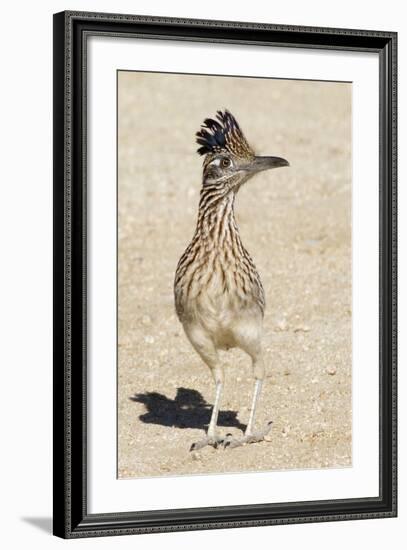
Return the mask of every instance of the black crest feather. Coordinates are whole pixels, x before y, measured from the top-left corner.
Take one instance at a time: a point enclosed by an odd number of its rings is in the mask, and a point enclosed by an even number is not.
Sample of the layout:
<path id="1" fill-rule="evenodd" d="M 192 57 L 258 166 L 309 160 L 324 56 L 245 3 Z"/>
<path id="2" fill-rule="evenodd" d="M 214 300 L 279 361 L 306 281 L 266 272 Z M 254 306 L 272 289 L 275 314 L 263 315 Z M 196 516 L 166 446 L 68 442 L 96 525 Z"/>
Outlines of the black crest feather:
<path id="1" fill-rule="evenodd" d="M 203 123 L 200 130 L 196 134 L 197 138 L 196 141 L 200 146 L 197 151 L 201 155 L 219 153 L 223 151 L 227 151 L 235 153 L 241 152 L 246 154 L 253 154 L 234 116 L 227 110 L 223 112 L 217 110 L 216 119 L 206 118 Z"/>

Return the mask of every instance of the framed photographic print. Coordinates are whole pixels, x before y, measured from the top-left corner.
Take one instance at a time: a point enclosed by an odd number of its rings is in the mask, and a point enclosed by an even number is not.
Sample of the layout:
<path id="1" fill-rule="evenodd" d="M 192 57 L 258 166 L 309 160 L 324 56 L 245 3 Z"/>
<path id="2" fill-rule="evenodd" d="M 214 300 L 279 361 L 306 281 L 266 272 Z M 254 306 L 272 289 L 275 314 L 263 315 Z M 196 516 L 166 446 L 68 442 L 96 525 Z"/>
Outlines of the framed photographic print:
<path id="1" fill-rule="evenodd" d="M 286 26 L 63 11 L 54 16 L 54 534 L 66 538 L 386 517 L 396 516 L 396 319 L 397 283 L 396 202 L 396 33 L 390 32 Z"/>

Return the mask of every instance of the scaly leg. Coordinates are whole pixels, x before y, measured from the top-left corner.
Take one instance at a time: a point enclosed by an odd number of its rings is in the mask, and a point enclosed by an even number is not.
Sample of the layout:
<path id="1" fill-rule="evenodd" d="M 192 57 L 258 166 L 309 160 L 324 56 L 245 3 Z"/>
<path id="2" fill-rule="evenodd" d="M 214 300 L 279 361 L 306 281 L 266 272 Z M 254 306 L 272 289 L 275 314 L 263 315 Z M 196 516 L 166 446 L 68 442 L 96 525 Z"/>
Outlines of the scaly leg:
<path id="1" fill-rule="evenodd" d="M 272 424 L 271 420 L 264 429 L 256 432 L 253 431 L 253 427 L 256 408 L 263 383 L 263 379 L 256 379 L 255 383 L 255 387 L 253 397 L 251 410 L 249 420 L 247 427 L 245 431 L 245 437 L 246 442 L 254 442 L 263 440 L 266 435 L 270 432 Z"/>
<path id="2" fill-rule="evenodd" d="M 217 435 L 216 430 L 218 416 L 219 412 L 220 402 L 223 386 L 223 382 L 219 380 L 216 383 L 216 388 L 215 399 L 207 434 L 206 437 L 192 444 L 190 449 L 191 451 L 200 449 L 207 445 L 210 445 L 216 447 L 224 441 L 224 437 Z"/>
<path id="3" fill-rule="evenodd" d="M 228 446 L 232 448 L 249 443 L 253 443 L 262 441 L 272 428 L 272 421 L 268 422 L 267 426 L 261 430 L 257 431 L 253 431 L 254 419 L 259 397 L 261 392 L 264 376 L 264 367 L 262 361 L 254 362 L 255 383 L 251 409 L 248 423 L 243 437 L 239 438 L 233 438 L 225 441 L 225 446 Z"/>

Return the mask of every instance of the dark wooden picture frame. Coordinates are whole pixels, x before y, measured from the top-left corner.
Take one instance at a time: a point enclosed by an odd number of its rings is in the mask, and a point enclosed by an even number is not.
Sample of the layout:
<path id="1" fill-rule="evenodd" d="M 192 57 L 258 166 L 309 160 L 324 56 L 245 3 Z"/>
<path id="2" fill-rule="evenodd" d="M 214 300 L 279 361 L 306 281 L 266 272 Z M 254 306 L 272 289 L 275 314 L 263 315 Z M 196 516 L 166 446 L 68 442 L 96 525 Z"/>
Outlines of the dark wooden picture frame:
<path id="1" fill-rule="evenodd" d="M 73 12 L 62 12 L 54 16 L 54 534 L 65 538 L 268 525 L 307 522 L 393 517 L 397 514 L 396 346 L 397 300 L 396 155 L 397 33 L 342 29 L 301 27 L 217 21 L 192 20 L 139 16 Z M 379 459 L 380 495 L 376 498 L 362 496 L 351 499 L 151 511 L 97 514 L 89 514 L 87 510 L 87 308 L 87 283 L 86 106 L 86 77 L 87 37 L 101 34 L 112 36 L 134 36 L 167 40 L 215 42 L 370 52 L 378 53 L 380 66 L 379 153 L 379 259 L 379 337 L 380 407 Z"/>

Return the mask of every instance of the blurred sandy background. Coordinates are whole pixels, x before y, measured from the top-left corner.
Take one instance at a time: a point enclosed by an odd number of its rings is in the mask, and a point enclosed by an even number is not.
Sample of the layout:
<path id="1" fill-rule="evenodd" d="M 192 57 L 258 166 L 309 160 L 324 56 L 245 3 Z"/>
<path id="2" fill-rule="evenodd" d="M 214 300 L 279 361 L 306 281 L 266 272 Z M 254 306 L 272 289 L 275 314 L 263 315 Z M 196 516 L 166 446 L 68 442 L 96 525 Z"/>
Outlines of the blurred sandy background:
<path id="1" fill-rule="evenodd" d="M 351 466 L 351 84 L 120 72 L 118 78 L 118 246 L 118 476 L 122 478 L 180 474 L 336 467 Z M 194 233 L 199 196 L 202 160 L 196 153 L 195 134 L 203 119 L 226 107 L 236 116 L 247 138 L 258 154 L 278 155 L 288 159 L 292 167 L 260 174 L 240 190 L 237 200 L 237 219 L 243 241 L 261 274 L 267 298 L 264 346 L 268 371 L 255 422 L 260 427 L 270 420 L 275 421 L 268 441 L 227 450 L 208 448 L 190 454 L 190 445 L 203 436 L 210 417 L 214 388 L 210 373 L 189 344 L 173 309 L 173 276 L 179 258 Z M 225 388 L 218 425 L 220 432 L 239 434 L 247 421 L 253 388 L 249 358 L 237 349 L 221 355 L 227 364 Z"/>

